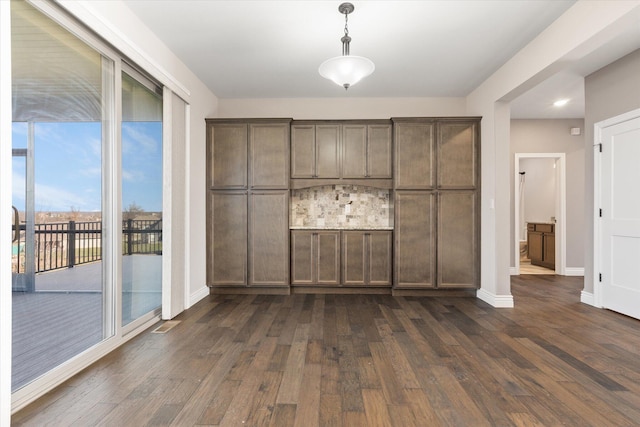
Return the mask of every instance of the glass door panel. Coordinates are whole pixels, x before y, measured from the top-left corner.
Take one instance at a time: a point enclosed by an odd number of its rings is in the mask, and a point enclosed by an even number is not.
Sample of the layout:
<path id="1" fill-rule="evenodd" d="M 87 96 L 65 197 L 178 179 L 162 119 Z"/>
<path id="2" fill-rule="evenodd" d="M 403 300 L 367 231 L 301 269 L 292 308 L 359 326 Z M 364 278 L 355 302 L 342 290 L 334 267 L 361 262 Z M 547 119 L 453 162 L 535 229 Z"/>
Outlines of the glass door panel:
<path id="1" fill-rule="evenodd" d="M 122 73 L 122 194 L 123 217 L 122 299 L 122 326 L 126 325 L 150 312 L 160 311 L 162 300 L 162 172 L 162 90 L 133 70 L 128 70 L 129 73 Z"/>
<path id="2" fill-rule="evenodd" d="M 104 216 L 108 177 L 102 172 L 109 163 L 110 129 L 103 124 L 112 123 L 110 97 L 104 95 L 112 87 L 114 63 L 25 2 L 13 1 L 11 5 L 12 29 L 13 181 L 12 203 L 18 212 L 19 237 L 12 247 L 12 256 L 15 260 L 12 299 L 12 392 L 19 389 L 110 336 L 115 328 L 108 321 L 113 305 L 105 296 L 110 285 L 103 280 L 105 243 L 101 233 L 107 220 Z"/>

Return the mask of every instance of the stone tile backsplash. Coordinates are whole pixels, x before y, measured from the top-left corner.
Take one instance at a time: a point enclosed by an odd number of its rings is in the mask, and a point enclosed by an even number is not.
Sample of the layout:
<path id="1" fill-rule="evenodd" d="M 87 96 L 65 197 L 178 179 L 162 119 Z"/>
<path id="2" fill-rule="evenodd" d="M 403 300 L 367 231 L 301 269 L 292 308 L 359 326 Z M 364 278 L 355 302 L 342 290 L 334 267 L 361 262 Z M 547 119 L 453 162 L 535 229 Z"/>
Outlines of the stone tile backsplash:
<path id="1" fill-rule="evenodd" d="M 390 229 L 393 225 L 393 208 L 390 201 L 390 191 L 366 186 L 342 185 L 328 185 L 301 189 L 291 190 L 290 210 L 290 228 L 345 229 Z"/>

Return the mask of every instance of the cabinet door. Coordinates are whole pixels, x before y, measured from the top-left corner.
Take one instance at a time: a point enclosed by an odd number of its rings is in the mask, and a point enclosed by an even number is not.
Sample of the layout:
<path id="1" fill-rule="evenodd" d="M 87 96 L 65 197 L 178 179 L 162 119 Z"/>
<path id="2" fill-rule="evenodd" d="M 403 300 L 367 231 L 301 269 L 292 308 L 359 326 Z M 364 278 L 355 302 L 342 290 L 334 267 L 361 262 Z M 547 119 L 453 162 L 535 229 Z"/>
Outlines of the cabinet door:
<path id="1" fill-rule="evenodd" d="M 303 230 L 291 230 L 291 283 L 294 285 L 310 285 L 315 284 L 313 267 L 314 263 L 314 244 L 316 240 L 314 232 Z"/>
<path id="2" fill-rule="evenodd" d="M 208 269 L 207 273 L 209 286 L 247 286 L 247 192 L 215 192 L 210 192 L 208 215 L 209 230 L 208 235 Z"/>
<path id="3" fill-rule="evenodd" d="M 477 180 L 477 161 L 478 156 L 477 131 L 477 122 L 456 122 L 450 123 L 441 121 L 438 125 L 438 186 L 441 188 L 475 188 Z"/>
<path id="4" fill-rule="evenodd" d="M 395 184 L 397 189 L 429 189 L 434 187 L 434 123 L 407 123 L 399 122 L 394 125 L 395 131 Z"/>
<path id="5" fill-rule="evenodd" d="M 249 286 L 289 286 L 289 270 L 288 191 L 284 191 L 270 191 L 252 192 L 250 196 L 249 249 Z"/>
<path id="6" fill-rule="evenodd" d="M 391 286 L 392 268 L 392 237 L 393 233 L 390 231 L 371 231 L 368 236 L 369 240 L 368 245 L 367 257 L 368 263 L 368 286 Z"/>
<path id="7" fill-rule="evenodd" d="M 550 268 L 555 269 L 555 234 L 545 233 L 543 235 L 543 247 L 544 251 L 543 256 L 543 266 Z"/>
<path id="8" fill-rule="evenodd" d="M 343 125 L 342 130 L 342 139 L 343 147 L 342 178 L 365 178 L 367 174 L 366 162 L 367 150 L 367 127 L 364 125 Z"/>
<path id="9" fill-rule="evenodd" d="M 321 231 L 316 233 L 316 246 L 317 250 L 315 260 L 315 266 L 317 281 L 318 284 L 334 285 L 340 285 L 340 231 Z"/>
<path id="10" fill-rule="evenodd" d="M 291 178 L 312 178 L 316 175 L 315 162 L 316 155 L 315 150 L 315 144 L 316 134 L 314 125 L 293 125 L 291 128 Z"/>
<path id="11" fill-rule="evenodd" d="M 367 284 L 366 272 L 367 270 L 367 247 L 368 235 L 363 231 L 342 231 L 342 272 L 343 284 L 346 286 L 362 286 Z"/>
<path id="12" fill-rule="evenodd" d="M 340 140 L 340 125 L 316 125 L 315 133 L 316 143 L 316 178 L 340 178 L 339 152 Z"/>
<path id="13" fill-rule="evenodd" d="M 374 178 L 392 178 L 392 150 L 391 125 L 369 125 L 367 132 L 367 177 Z"/>
<path id="14" fill-rule="evenodd" d="M 397 191 L 395 197 L 395 221 L 394 280 L 396 288 L 435 288 L 435 262 L 434 197 L 433 193 L 424 191 Z"/>
<path id="15" fill-rule="evenodd" d="M 536 265 L 540 265 L 543 260 L 543 244 L 542 233 L 535 231 L 528 231 L 527 239 L 528 241 L 528 256 L 532 264 Z"/>
<path id="16" fill-rule="evenodd" d="M 250 172 L 251 187 L 258 189 L 284 189 L 288 188 L 289 174 L 289 125 L 285 123 L 279 123 L 275 124 L 252 124 L 249 126 L 250 144 Z"/>
<path id="17" fill-rule="evenodd" d="M 479 269 L 477 256 L 478 250 L 476 200 L 476 195 L 474 191 L 451 191 L 439 193 L 438 201 L 438 287 L 475 288 L 479 285 L 478 273 Z"/>
<path id="18" fill-rule="evenodd" d="M 247 187 L 247 139 L 248 137 L 246 124 L 209 124 L 208 162 L 209 174 L 209 184 L 211 188 L 220 188 L 239 189 Z"/>

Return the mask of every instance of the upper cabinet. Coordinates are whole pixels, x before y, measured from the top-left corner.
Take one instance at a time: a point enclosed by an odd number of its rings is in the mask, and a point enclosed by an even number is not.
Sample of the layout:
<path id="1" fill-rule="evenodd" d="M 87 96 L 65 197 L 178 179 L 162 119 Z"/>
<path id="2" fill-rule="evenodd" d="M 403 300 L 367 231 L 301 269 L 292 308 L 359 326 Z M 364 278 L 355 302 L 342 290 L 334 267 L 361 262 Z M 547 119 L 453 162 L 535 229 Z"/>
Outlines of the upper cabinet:
<path id="1" fill-rule="evenodd" d="M 410 121 L 396 120 L 394 124 L 395 138 L 395 188 L 400 189 L 432 189 L 435 185 L 435 157 L 434 153 L 435 145 L 435 124 L 433 120 L 420 120 L 414 119 Z"/>
<path id="2" fill-rule="evenodd" d="M 242 189 L 247 187 L 248 167 L 247 169 L 248 131 L 248 127 L 246 123 L 215 123 L 207 122 L 207 129 L 209 140 L 207 147 L 209 182 L 209 188 L 228 189 Z"/>
<path id="3" fill-rule="evenodd" d="M 290 120 L 239 121 L 235 120 L 217 120 L 211 119 L 206 121 L 209 140 L 207 147 L 209 182 L 209 189 L 245 189 L 249 188 L 264 189 L 287 189 L 289 178 L 289 142 Z"/>
<path id="4" fill-rule="evenodd" d="M 378 123 L 356 122 L 294 122 L 291 128 L 291 178 L 298 179 L 392 179 L 392 139 L 391 124 L 387 122 Z"/>
<path id="5" fill-rule="evenodd" d="M 249 124 L 249 145 L 250 155 L 249 159 L 250 169 L 250 184 L 252 188 L 261 189 L 287 189 L 289 182 L 289 132 L 290 132 L 289 121 L 282 123 L 271 123 Z"/>
<path id="6" fill-rule="evenodd" d="M 445 189 L 474 189 L 477 185 L 478 174 L 476 168 L 479 163 L 478 152 L 478 123 L 474 121 L 457 121 L 453 120 L 437 123 L 438 143 L 438 187 Z"/>
<path id="7" fill-rule="evenodd" d="M 342 178 L 392 178 L 391 124 L 372 125 L 352 124 L 344 124 L 342 130 L 343 159 L 342 168 Z"/>

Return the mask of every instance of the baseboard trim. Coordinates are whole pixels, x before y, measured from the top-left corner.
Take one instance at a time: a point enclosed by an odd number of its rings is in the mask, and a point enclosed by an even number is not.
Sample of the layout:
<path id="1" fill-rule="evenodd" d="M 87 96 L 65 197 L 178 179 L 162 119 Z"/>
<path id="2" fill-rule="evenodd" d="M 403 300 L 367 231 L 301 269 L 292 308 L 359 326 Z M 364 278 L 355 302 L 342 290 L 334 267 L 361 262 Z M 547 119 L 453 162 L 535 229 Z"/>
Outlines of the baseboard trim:
<path id="1" fill-rule="evenodd" d="M 580 301 L 585 304 L 596 307 L 594 294 L 590 292 L 587 292 L 583 290 L 580 295 Z"/>
<path id="2" fill-rule="evenodd" d="M 496 308 L 514 308 L 514 303 L 513 296 L 509 294 L 510 295 L 500 295 L 494 294 L 489 292 L 484 289 L 479 289 L 476 294 L 476 297 Z"/>
<path id="3" fill-rule="evenodd" d="M 198 302 L 210 295 L 210 290 L 208 286 L 203 286 L 195 292 L 190 295 L 189 306 L 190 307 L 194 305 Z"/>
<path id="4" fill-rule="evenodd" d="M 515 267 L 510 267 L 510 274 L 511 276 L 515 275 L 519 275 L 519 269 Z"/>
<path id="5" fill-rule="evenodd" d="M 565 268 L 565 276 L 584 276 L 584 268 L 576 267 L 569 267 Z"/>

